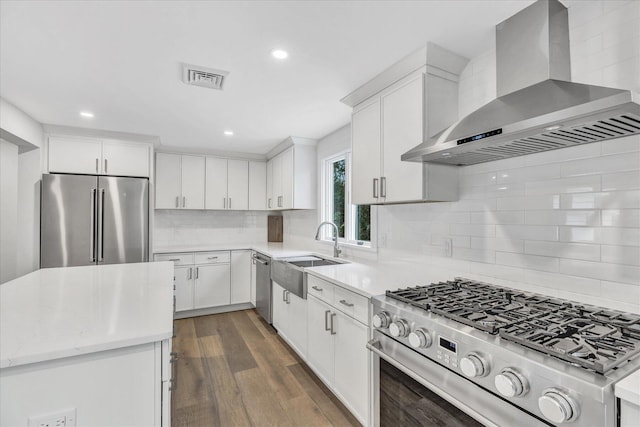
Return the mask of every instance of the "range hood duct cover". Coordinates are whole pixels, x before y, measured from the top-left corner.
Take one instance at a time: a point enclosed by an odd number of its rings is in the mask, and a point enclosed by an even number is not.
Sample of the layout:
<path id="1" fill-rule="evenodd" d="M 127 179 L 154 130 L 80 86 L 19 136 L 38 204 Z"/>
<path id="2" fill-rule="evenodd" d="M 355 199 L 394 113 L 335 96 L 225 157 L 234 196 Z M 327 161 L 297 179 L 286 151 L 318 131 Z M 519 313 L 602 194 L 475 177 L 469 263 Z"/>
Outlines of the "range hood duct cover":
<path id="1" fill-rule="evenodd" d="M 638 95 L 626 90 L 570 82 L 570 65 L 568 19 L 567 9 L 557 0 L 540 0 L 500 24 L 496 28 L 497 90 L 498 98 L 460 120 L 447 129 L 402 155 L 402 160 L 459 165 L 468 165 L 632 135 L 640 133 L 640 107 Z"/>

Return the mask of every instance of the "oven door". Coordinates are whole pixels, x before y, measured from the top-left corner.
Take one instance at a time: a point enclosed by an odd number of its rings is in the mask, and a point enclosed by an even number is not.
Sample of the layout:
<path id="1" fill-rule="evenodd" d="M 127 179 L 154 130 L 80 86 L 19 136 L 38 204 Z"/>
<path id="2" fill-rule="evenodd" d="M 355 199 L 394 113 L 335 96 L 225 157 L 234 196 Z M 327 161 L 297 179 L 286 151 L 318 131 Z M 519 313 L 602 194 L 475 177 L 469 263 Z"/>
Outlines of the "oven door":
<path id="1" fill-rule="evenodd" d="M 376 426 L 391 426 L 395 425 L 410 426 L 516 426 L 525 427 L 550 426 L 547 423 L 514 406 L 474 383 L 386 336 L 378 331 L 374 331 L 373 338 L 366 347 L 374 354 L 374 413 Z"/>

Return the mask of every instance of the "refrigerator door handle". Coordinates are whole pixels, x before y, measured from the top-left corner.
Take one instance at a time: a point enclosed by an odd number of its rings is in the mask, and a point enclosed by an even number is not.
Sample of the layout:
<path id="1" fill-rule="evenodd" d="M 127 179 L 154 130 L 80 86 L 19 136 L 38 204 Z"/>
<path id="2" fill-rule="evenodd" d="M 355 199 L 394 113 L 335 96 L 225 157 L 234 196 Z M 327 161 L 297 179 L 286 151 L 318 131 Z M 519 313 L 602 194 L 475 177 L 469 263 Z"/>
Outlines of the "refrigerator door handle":
<path id="1" fill-rule="evenodd" d="M 90 261 L 95 264 L 96 258 L 96 247 L 95 243 L 96 227 L 96 194 L 97 190 L 95 188 L 91 190 L 90 205 L 91 222 L 90 233 L 90 244 L 91 256 Z"/>
<path id="2" fill-rule="evenodd" d="M 104 213 L 105 191 L 103 187 L 100 190 L 99 204 L 98 211 L 98 242 L 99 256 L 98 261 L 99 263 L 104 261 L 104 238 L 103 234 L 104 230 Z"/>

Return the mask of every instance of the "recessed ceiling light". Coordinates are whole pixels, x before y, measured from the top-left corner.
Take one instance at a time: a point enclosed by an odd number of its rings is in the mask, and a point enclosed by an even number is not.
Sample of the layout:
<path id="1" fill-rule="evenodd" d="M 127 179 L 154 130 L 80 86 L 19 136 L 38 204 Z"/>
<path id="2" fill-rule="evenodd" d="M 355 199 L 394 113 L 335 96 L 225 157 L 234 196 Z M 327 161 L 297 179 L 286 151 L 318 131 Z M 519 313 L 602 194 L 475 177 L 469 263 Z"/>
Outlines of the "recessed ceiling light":
<path id="1" fill-rule="evenodd" d="M 561 125 L 555 125 L 547 127 L 544 129 L 548 131 L 553 131 L 561 128 L 563 126 Z"/>
<path id="2" fill-rule="evenodd" d="M 271 51 L 271 54 L 274 58 L 279 59 L 286 59 L 288 56 L 288 52 L 284 50 L 280 49 L 275 49 Z"/>
<path id="3" fill-rule="evenodd" d="M 90 112 L 86 111 L 83 111 L 79 113 L 82 117 L 89 118 L 93 118 L 94 116 L 94 114 Z"/>
<path id="4" fill-rule="evenodd" d="M 224 133 L 224 135 L 229 136 L 233 136 L 234 134 L 235 133 L 231 130 L 226 130 L 222 133 Z"/>
<path id="5" fill-rule="evenodd" d="M 443 153 L 441 155 L 446 157 L 451 156 L 451 153 L 447 152 Z"/>

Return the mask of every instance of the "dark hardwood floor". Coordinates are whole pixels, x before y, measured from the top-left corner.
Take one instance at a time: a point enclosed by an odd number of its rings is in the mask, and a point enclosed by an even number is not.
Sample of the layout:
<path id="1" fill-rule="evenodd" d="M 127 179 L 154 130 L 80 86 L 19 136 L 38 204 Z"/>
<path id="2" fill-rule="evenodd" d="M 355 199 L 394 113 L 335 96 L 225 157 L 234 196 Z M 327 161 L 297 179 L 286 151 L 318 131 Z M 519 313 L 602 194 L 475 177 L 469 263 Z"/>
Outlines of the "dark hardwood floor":
<path id="1" fill-rule="evenodd" d="M 301 360 L 277 335 L 274 329 L 261 319 L 253 309 L 235 312 L 177 320 L 173 349 L 178 354 L 177 387 L 172 394 L 172 427 L 195 426 L 360 426 L 358 422 Z"/>

